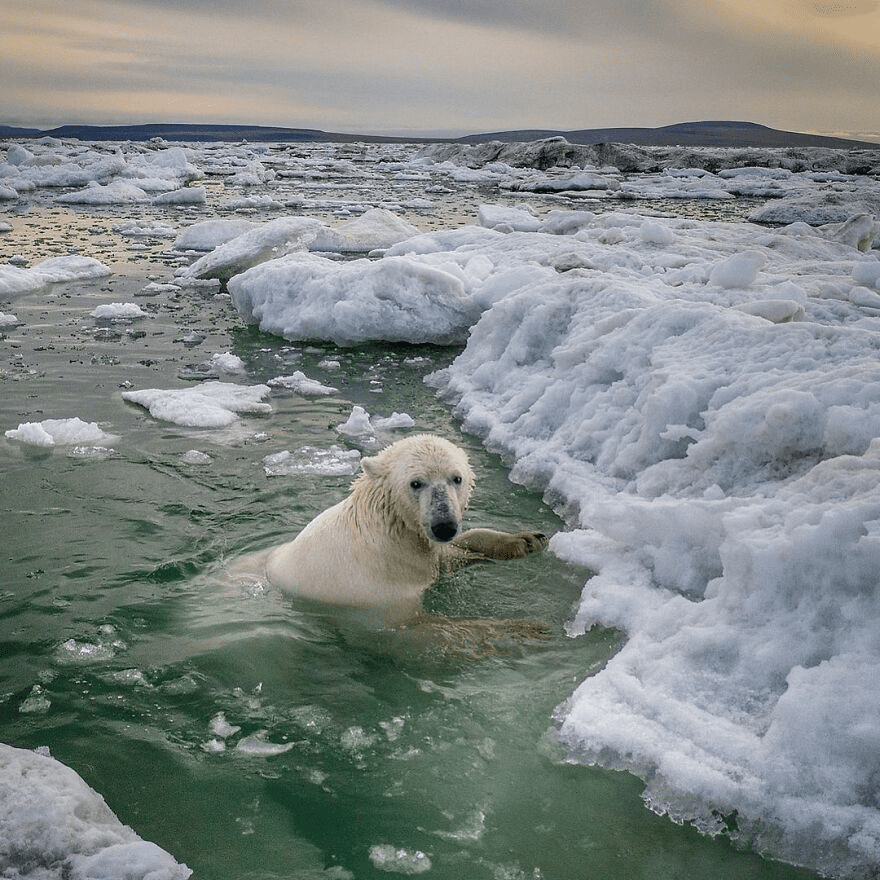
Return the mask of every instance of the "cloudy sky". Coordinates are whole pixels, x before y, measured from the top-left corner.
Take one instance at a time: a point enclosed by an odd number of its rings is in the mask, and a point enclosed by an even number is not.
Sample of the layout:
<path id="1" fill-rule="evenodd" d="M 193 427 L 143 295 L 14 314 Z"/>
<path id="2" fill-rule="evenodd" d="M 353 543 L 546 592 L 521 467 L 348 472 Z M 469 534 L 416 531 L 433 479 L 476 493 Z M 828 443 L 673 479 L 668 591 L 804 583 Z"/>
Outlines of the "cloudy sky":
<path id="1" fill-rule="evenodd" d="M 235 122 L 375 133 L 450 134 L 524 128 L 574 129 L 613 126 L 655 126 L 694 120 L 737 119 L 793 130 L 880 138 L 880 1 L 828 3 L 801 0 L 159 0 L 2 0 L 0 7 L 0 124 L 50 127 L 64 123 Z"/>

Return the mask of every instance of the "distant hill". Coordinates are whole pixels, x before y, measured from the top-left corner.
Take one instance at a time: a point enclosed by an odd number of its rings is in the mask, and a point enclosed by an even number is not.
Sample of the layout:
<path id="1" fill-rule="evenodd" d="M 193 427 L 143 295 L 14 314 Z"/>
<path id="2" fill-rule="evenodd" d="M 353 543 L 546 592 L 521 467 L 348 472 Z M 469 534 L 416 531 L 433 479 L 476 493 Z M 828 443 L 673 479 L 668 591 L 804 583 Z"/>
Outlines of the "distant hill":
<path id="1" fill-rule="evenodd" d="M 513 142 L 536 140 L 560 135 L 571 143 L 590 145 L 601 143 L 625 143 L 643 146 L 734 147 L 821 147 L 845 149 L 880 149 L 880 144 L 871 142 L 777 130 L 755 123 L 731 121 L 703 121 L 678 124 L 656 128 L 609 128 L 568 131 L 542 130 L 499 132 L 469 136 L 458 140 L 469 143 L 480 143 L 490 140 Z"/>
<path id="2" fill-rule="evenodd" d="M 117 125 L 113 126 L 67 125 L 48 130 L 0 126 L 0 138 L 26 139 L 47 136 L 94 141 L 145 141 L 154 138 L 185 142 L 283 142 L 318 143 L 322 142 L 445 143 L 525 142 L 562 136 L 572 144 L 622 143 L 643 146 L 730 147 L 821 147 L 843 149 L 880 149 L 880 144 L 876 143 L 778 130 L 754 123 L 731 121 L 705 121 L 678 124 L 656 128 L 608 128 L 567 131 L 535 129 L 482 133 L 455 138 L 425 138 L 392 135 L 386 136 L 331 132 L 309 129 L 246 125 L 180 124 Z"/>

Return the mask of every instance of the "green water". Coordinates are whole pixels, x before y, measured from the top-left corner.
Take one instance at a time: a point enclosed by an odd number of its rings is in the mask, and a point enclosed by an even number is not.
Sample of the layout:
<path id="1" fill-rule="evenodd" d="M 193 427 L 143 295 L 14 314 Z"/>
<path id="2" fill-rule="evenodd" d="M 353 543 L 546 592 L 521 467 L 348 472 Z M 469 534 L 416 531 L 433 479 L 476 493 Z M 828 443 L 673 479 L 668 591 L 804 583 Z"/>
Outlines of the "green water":
<path id="1" fill-rule="evenodd" d="M 725 838 L 709 839 L 647 811 L 640 798 L 641 782 L 627 774 L 566 763 L 552 742 L 553 712 L 618 647 L 619 634 L 599 630 L 574 640 L 562 634 L 588 573 L 573 570 L 548 553 L 519 562 L 473 567 L 437 585 L 428 599 L 432 612 L 454 616 L 541 618 L 553 631 L 547 640 L 506 646 L 487 656 L 457 655 L 406 633 L 365 631 L 256 587 L 229 588 L 215 579 L 227 559 L 290 537 L 316 513 L 345 496 L 351 477 L 266 477 L 260 461 L 269 453 L 342 442 L 335 429 L 358 403 L 377 416 L 407 411 L 420 429 L 438 432 L 466 446 L 479 480 L 468 524 L 556 531 L 563 525 L 536 495 L 509 482 L 505 465 L 464 434 L 421 378 L 451 361 L 454 349 L 373 346 L 350 350 L 291 345 L 243 326 L 226 299 L 189 292 L 140 300 L 151 315 L 137 324 L 98 331 L 88 314 L 98 303 L 130 299 L 152 278 L 170 274 L 159 243 L 147 251 L 107 251 L 118 273 L 108 280 L 52 287 L 1 305 L 25 323 L 0 340 L 0 429 L 49 418 L 96 420 L 121 437 L 107 458 L 81 458 L 62 448 L 43 453 L 0 439 L 0 532 L 3 538 L 0 613 L 0 741 L 20 747 L 46 746 L 94 787 L 122 820 L 187 864 L 204 880 L 377 877 L 422 871 L 431 878 L 490 880 L 597 878 L 803 878 L 815 876 L 738 850 Z M 250 384 L 299 370 L 341 390 L 327 399 L 275 394 L 274 413 L 219 432 L 186 429 L 158 421 L 121 399 L 122 387 L 182 387 L 204 359 L 227 350 L 245 359 Z M 207 464 L 186 464 L 180 456 L 194 448 L 211 456 Z M 194 328 L 206 336 L 201 346 L 186 346 L 180 338 Z M 97 237 L 66 216 L 68 234 Z M 340 361 L 338 370 L 318 366 L 327 357 Z"/>

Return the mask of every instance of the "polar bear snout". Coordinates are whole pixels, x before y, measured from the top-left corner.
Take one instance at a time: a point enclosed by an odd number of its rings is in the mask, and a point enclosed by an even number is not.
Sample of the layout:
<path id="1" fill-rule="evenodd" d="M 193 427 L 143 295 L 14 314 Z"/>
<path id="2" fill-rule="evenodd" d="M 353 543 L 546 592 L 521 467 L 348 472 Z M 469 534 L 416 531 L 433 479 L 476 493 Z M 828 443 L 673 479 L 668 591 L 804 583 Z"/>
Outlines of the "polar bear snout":
<path id="1" fill-rule="evenodd" d="M 443 518 L 432 522 L 429 531 L 429 536 L 438 543 L 446 543 L 452 540 L 458 533 L 459 529 L 459 525 L 457 521 L 451 518 Z"/>
<path id="2" fill-rule="evenodd" d="M 457 501 L 453 500 L 445 486 L 439 485 L 432 485 L 429 492 L 424 493 L 427 499 L 424 511 L 423 524 L 429 539 L 438 543 L 447 543 L 455 538 L 460 529 L 460 518 Z"/>

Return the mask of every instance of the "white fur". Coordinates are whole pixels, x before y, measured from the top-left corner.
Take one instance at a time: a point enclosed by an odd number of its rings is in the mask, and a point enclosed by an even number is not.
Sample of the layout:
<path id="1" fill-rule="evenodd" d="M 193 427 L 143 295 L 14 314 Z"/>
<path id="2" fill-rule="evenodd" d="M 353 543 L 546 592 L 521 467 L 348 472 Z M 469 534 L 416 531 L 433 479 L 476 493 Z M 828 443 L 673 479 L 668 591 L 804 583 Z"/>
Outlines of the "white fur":
<path id="1" fill-rule="evenodd" d="M 414 435 L 394 443 L 375 456 L 362 460 L 362 472 L 354 482 L 350 496 L 313 519 L 294 540 L 267 551 L 264 571 L 270 583 L 290 594 L 343 605 L 393 609 L 395 618 L 405 618 L 417 612 L 422 592 L 436 579 L 444 562 L 465 554 L 450 541 L 461 535 L 461 519 L 473 489 L 474 477 L 465 452 L 447 440 L 431 435 Z"/>

